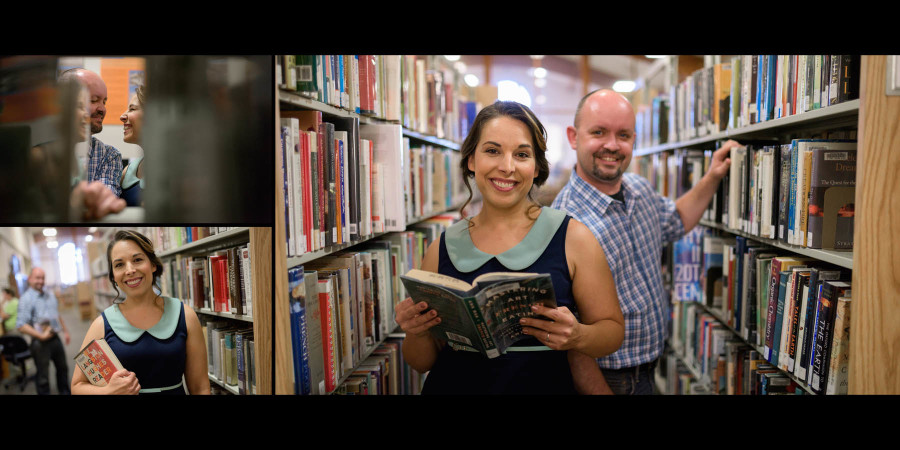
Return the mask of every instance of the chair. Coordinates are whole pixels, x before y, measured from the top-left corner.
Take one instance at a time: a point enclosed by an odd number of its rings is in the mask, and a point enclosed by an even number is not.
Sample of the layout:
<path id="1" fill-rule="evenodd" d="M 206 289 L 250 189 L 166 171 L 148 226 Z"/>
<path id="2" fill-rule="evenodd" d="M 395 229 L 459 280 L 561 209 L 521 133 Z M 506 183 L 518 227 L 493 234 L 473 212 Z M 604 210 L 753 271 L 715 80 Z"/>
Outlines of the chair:
<path id="1" fill-rule="evenodd" d="M 12 365 L 18 366 L 20 372 L 15 382 L 19 384 L 20 392 L 24 392 L 29 382 L 35 381 L 37 375 L 27 375 L 26 368 L 26 360 L 33 358 L 28 344 L 24 338 L 20 336 L 11 336 L 5 335 L 0 337 L 0 355 Z M 6 381 L 3 386 L 8 390 L 13 381 Z"/>

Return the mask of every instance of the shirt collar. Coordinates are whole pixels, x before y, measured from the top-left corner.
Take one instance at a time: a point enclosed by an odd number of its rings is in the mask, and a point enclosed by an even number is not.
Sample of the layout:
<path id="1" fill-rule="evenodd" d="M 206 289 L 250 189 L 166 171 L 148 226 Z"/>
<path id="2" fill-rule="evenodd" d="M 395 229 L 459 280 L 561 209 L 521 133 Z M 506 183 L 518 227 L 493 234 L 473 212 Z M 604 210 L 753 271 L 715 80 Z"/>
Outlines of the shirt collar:
<path id="1" fill-rule="evenodd" d="M 498 255 L 488 254 L 475 247 L 469 234 L 468 220 L 462 220 L 448 227 L 444 235 L 445 244 L 450 260 L 456 269 L 463 273 L 469 273 L 475 271 L 493 258 L 497 259 L 503 266 L 512 271 L 521 271 L 533 264 L 547 247 L 566 216 L 565 212 L 543 206 L 541 212 L 524 239 L 512 248 Z"/>
<path id="2" fill-rule="evenodd" d="M 178 320 L 180 316 L 180 300 L 169 297 L 163 297 L 164 301 L 164 311 L 162 316 L 158 322 L 149 329 L 145 330 L 132 326 L 124 316 L 119 308 L 119 304 L 113 304 L 104 311 L 107 321 L 117 336 L 124 342 L 133 342 L 140 338 L 145 331 L 158 339 L 167 339 L 172 336 L 178 324 Z"/>

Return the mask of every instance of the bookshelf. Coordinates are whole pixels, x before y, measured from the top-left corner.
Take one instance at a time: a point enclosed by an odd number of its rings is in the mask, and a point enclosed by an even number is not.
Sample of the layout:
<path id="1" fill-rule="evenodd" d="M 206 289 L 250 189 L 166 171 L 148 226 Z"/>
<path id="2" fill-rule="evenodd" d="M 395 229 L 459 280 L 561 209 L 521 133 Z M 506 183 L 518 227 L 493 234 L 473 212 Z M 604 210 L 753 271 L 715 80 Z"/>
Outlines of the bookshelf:
<path id="1" fill-rule="evenodd" d="M 856 208 L 853 251 L 838 251 L 815 249 L 770 239 L 703 218 L 699 225 L 727 236 L 741 236 L 751 241 L 797 256 L 806 257 L 851 271 L 853 294 L 849 367 L 849 394 L 900 393 L 900 381 L 885 375 L 885 371 L 896 359 L 896 352 L 885 344 L 890 341 L 896 342 L 900 329 L 885 317 L 898 318 L 900 307 L 893 299 L 897 297 L 896 276 L 883 268 L 886 256 L 885 242 L 896 241 L 889 227 L 874 228 L 874 222 L 878 222 L 888 204 L 896 205 L 897 201 L 888 195 L 891 189 L 886 187 L 896 170 L 878 170 L 884 167 L 897 168 L 898 157 L 885 151 L 897 136 L 900 99 L 885 94 L 885 66 L 889 57 L 863 55 L 860 62 L 860 98 L 745 126 L 734 126 L 729 118 L 728 129 L 702 132 L 679 141 L 643 146 L 634 150 L 634 157 L 651 157 L 681 149 L 707 150 L 715 147 L 716 143 L 729 139 L 738 141 L 771 140 L 788 143 L 793 139 L 823 136 L 823 133 L 836 130 L 850 132 L 850 138 L 857 139 Z M 697 301 L 696 306 L 701 312 L 712 316 L 746 345 L 763 354 L 763 349 L 729 324 L 729 320 L 719 311 Z M 673 346 L 668 353 L 674 355 L 702 385 L 708 382 L 683 356 L 680 342 L 670 342 Z M 817 393 L 791 372 L 781 370 L 807 393 Z M 882 344 L 880 353 L 874 352 L 869 344 L 874 341 Z M 873 157 L 878 163 L 866 166 L 864 159 Z M 679 79 L 668 74 L 669 84 L 677 84 Z M 716 391 L 711 382 L 702 392 Z M 881 261 L 865 268 L 863 261 Z M 868 223 L 870 227 L 865 232 L 862 227 Z M 656 67 L 671 70 L 671 61 L 668 67 Z M 707 68 L 713 59 L 707 58 Z M 873 253 L 881 256 L 872 259 Z"/>
<path id="2" fill-rule="evenodd" d="M 713 142 L 720 140 L 750 138 L 756 139 L 769 138 L 775 134 L 782 135 L 786 132 L 808 130 L 812 128 L 823 129 L 831 127 L 843 127 L 856 125 L 861 100 L 857 99 L 796 115 L 771 120 L 736 129 L 731 129 L 680 142 L 668 143 L 634 150 L 634 156 L 644 156 L 664 151 L 696 146 Z"/>
<path id="3" fill-rule="evenodd" d="M 387 120 L 383 114 L 377 117 L 358 113 L 302 95 L 281 85 L 283 81 L 277 68 L 274 93 L 275 103 L 276 180 L 274 243 L 274 275 L 275 294 L 274 309 L 275 313 L 274 328 L 274 394 L 294 394 L 293 360 L 289 311 L 290 294 L 288 290 L 288 274 L 289 270 L 356 247 L 392 234 L 394 231 L 377 232 L 357 237 L 358 239 L 331 245 L 294 255 L 286 248 L 287 224 L 285 218 L 284 178 L 282 150 L 280 146 L 282 112 L 288 110 L 316 111 L 321 113 L 323 123 L 333 119 L 347 119 L 358 120 L 360 126 L 390 124 L 399 125 L 402 138 L 409 141 L 407 149 L 418 146 L 430 146 L 457 153 L 461 147 L 457 141 L 461 128 L 454 123 L 446 123 L 442 136 L 431 134 L 432 129 L 425 130 L 420 120 L 418 127 L 404 117 L 400 120 Z M 460 198 L 454 191 L 448 208 L 436 208 L 423 214 L 415 214 L 407 208 L 404 222 L 407 229 L 441 214 L 458 210 L 465 198 Z M 375 353 L 380 344 L 390 339 L 402 338 L 391 316 L 391 331 L 384 334 L 380 341 L 358 355 L 359 366 L 366 358 Z M 353 374 L 349 371 L 338 377 L 336 386 L 339 386 Z M 456 122 L 457 112 L 449 111 L 446 120 Z M 449 94 L 447 103 L 456 105 L 457 97 Z M 431 62 L 435 57 L 424 57 Z M 403 157 L 409 157 L 405 150 Z M 399 364 L 404 365 L 401 357 Z"/>
<path id="4" fill-rule="evenodd" d="M 271 292 L 269 288 L 271 280 L 271 228 L 261 227 L 230 227 L 228 229 L 188 243 L 159 252 L 158 256 L 165 265 L 178 257 L 204 256 L 223 249 L 249 244 L 251 263 L 252 295 L 253 302 L 252 313 L 248 315 L 217 311 L 207 308 L 193 308 L 203 321 L 222 319 L 240 325 L 250 325 L 253 329 L 257 395 L 270 394 L 272 389 L 271 376 L 272 372 L 270 355 L 272 346 L 271 335 Z M 210 382 L 227 392 L 236 395 L 240 393 L 238 387 L 219 379 L 213 374 L 209 374 Z M 153 239 L 152 234 L 147 235 Z M 183 300 L 188 304 L 189 300 Z"/>

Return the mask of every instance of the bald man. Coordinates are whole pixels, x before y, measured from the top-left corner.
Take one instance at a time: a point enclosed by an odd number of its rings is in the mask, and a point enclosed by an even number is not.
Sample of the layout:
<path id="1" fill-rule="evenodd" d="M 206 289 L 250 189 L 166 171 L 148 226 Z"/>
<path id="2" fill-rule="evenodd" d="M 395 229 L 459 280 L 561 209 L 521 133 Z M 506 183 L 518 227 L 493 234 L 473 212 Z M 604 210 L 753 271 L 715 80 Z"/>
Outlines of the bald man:
<path id="1" fill-rule="evenodd" d="M 577 162 L 568 182 L 561 190 L 551 206 L 565 211 L 590 228 L 605 251 L 614 279 L 625 322 L 625 336 L 623 344 L 617 352 L 597 360 L 598 367 L 572 367 L 585 375 L 575 379 L 592 381 L 577 387 L 583 393 L 624 395 L 653 393 L 652 372 L 664 347 L 668 307 L 659 266 L 662 249 L 667 243 L 677 241 L 697 224 L 730 165 L 730 149 L 740 144 L 730 140 L 714 153 L 709 170 L 695 187 L 674 202 L 658 194 L 645 179 L 627 170 L 630 165 L 635 137 L 635 110 L 625 96 L 610 90 L 598 90 L 585 95 L 576 109 L 574 125 L 567 127 L 568 142 L 576 152 Z"/>
<path id="2" fill-rule="evenodd" d="M 56 373 L 56 383 L 60 395 L 70 395 L 67 359 L 64 344 L 58 335 L 63 334 L 66 346 L 70 341 L 70 336 L 66 326 L 58 311 L 58 300 L 52 292 L 44 289 L 45 273 L 41 268 L 35 267 L 31 271 L 28 281 L 29 287 L 20 298 L 17 314 L 16 328 L 23 334 L 31 337 L 31 351 L 34 358 L 37 371 L 37 394 L 46 395 L 50 394 L 49 371 L 49 363 L 53 362 Z"/>
<path id="3" fill-rule="evenodd" d="M 119 182 L 123 169 L 121 154 L 115 147 L 105 144 L 95 137 L 91 135 L 90 149 L 88 157 L 87 183 L 99 181 L 108 187 L 117 197 L 121 196 L 121 186 Z M 100 76 L 93 72 L 85 69 L 78 68 L 65 71 L 60 76 L 59 81 L 76 80 L 88 89 L 90 100 L 90 127 L 92 135 L 101 132 L 103 128 L 103 121 L 106 114 L 107 88 Z"/>
<path id="4" fill-rule="evenodd" d="M 78 211 L 74 217 L 89 221 L 101 218 L 108 214 L 122 211 L 127 203 L 120 198 L 122 191 L 120 182 L 123 166 L 120 152 L 115 147 L 105 144 L 96 137 L 91 136 L 85 175 L 86 179 L 79 181 L 74 187 L 70 201 L 73 211 Z M 59 78 L 60 83 L 72 80 L 77 81 L 88 90 L 90 101 L 90 127 L 92 135 L 101 132 L 106 112 L 107 88 L 100 76 L 86 69 L 77 68 L 64 71 Z M 110 195 L 103 188 L 109 189 Z"/>

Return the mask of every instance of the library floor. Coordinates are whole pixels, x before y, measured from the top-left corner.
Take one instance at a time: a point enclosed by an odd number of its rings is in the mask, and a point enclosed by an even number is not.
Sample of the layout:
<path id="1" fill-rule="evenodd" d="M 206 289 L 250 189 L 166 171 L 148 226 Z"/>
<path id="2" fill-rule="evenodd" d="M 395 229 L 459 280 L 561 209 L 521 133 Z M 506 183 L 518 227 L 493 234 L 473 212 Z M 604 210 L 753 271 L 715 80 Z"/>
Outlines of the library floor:
<path id="1" fill-rule="evenodd" d="M 74 304 L 66 307 L 61 305 L 60 314 L 70 333 L 70 342 L 65 348 L 68 363 L 66 380 L 71 381 L 75 367 L 74 359 L 94 318 L 82 320 L 77 305 Z M 18 368 L 9 365 L 8 376 L 2 382 L 0 389 L 0 395 L 36 395 L 36 387 L 33 381 L 28 383 L 24 391 L 20 391 L 15 379 L 18 374 Z M 50 374 L 50 390 L 52 395 L 58 395 L 58 390 L 56 384 L 56 370 L 51 362 L 49 370 Z M 35 366 L 32 358 L 26 363 L 26 373 L 32 376 L 35 372 Z M 30 338 L 25 339 L 30 342 Z"/>

